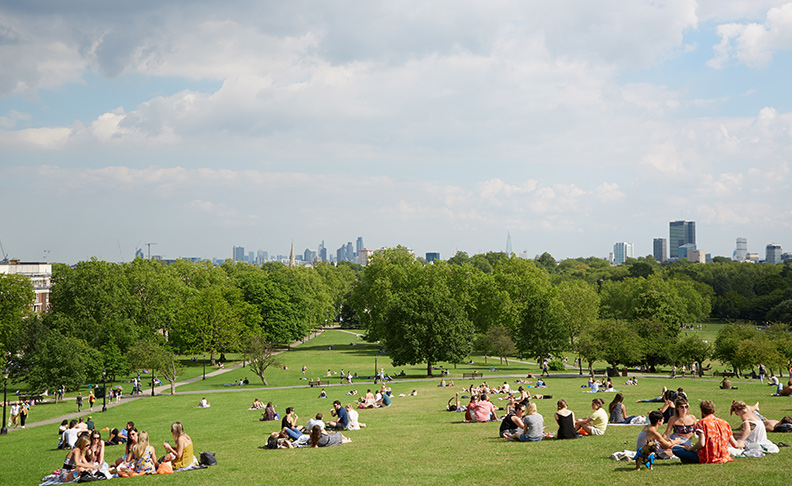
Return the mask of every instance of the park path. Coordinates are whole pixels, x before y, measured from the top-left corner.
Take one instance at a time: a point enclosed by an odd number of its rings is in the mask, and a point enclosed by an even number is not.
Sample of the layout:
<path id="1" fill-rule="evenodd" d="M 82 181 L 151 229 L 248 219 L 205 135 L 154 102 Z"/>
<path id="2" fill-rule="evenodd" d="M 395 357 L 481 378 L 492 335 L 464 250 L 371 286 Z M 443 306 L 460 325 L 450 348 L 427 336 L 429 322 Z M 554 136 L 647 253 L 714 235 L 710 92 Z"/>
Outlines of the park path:
<path id="1" fill-rule="evenodd" d="M 82 411 L 67 414 L 52 418 L 34 422 L 28 422 L 25 427 L 29 428 L 47 425 L 59 424 L 64 420 L 76 419 L 88 416 L 94 413 L 101 413 L 102 405 L 98 400 L 94 405 L 95 412 L 90 411 L 89 407 L 83 407 Z M 151 396 L 150 389 L 148 393 L 144 392 L 140 394 L 125 396 L 118 402 L 111 400 L 107 402 L 107 408 L 115 407 L 119 405 L 128 403 Z M 321 334 L 326 330 L 334 329 L 334 327 L 323 327 L 318 331 L 308 336 L 305 340 L 295 341 L 286 349 L 275 352 L 274 354 L 279 354 L 289 349 L 310 341 Z M 201 394 L 234 391 L 242 391 L 257 390 L 257 388 L 252 388 L 246 387 L 233 390 L 222 389 L 214 390 L 202 390 L 178 392 L 178 394 Z M 242 367 L 244 363 L 238 363 L 234 365 L 206 373 L 206 377 L 213 377 Z M 154 388 L 154 395 L 159 395 L 170 392 L 171 384 L 163 384 Z M 178 382 L 174 385 L 177 387 L 199 381 L 203 379 L 203 374 L 196 377 Z M 294 386 L 294 388 L 305 387 L 306 385 Z M 75 397 L 64 399 L 74 401 Z M 22 430 L 9 428 L 9 433 L 13 430 Z M 260 389 L 273 389 L 273 387 L 268 387 Z M 293 387 L 275 387 L 278 388 L 291 388 Z"/>

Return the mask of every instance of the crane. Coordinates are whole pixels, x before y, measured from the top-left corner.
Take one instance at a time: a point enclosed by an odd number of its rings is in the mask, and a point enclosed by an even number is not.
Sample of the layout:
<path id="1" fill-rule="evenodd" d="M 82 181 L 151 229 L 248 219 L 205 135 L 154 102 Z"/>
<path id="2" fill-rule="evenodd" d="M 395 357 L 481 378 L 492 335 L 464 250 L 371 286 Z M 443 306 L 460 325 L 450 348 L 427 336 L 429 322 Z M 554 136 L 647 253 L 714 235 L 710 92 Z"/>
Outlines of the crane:
<path id="1" fill-rule="evenodd" d="M 2 243 L 0 240 L 0 256 L 2 256 L 2 260 L 0 260 L 0 263 L 8 263 L 9 261 L 8 256 L 5 252 L 3 246 L 2 248 Z"/>

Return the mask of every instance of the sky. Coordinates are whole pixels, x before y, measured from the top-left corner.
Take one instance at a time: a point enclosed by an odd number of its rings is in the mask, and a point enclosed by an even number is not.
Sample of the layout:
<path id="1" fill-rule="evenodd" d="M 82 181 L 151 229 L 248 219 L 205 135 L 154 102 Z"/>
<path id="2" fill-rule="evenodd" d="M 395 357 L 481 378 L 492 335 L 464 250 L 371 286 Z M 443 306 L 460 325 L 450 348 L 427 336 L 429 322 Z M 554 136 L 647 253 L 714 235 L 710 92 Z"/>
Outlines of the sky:
<path id="1" fill-rule="evenodd" d="M 138 247 L 164 257 L 230 258 L 233 245 L 277 255 L 316 249 L 323 240 L 330 252 L 361 235 L 368 249 L 404 245 L 420 255 L 438 251 L 444 260 L 463 250 L 470 254 L 505 250 L 508 233 L 515 253 L 551 254 L 557 259 L 608 255 L 617 241 L 634 243 L 636 257 L 651 254 L 653 238 L 667 238 L 670 220 L 695 220 L 699 250 L 731 257 L 738 236 L 763 258 L 768 242 L 792 251 L 792 199 L 790 169 L 792 149 L 792 2 L 763 0 L 577 1 L 234 1 L 139 1 L 73 0 L 68 2 L 0 0 L 0 242 L 11 259 L 73 263 L 93 257 L 110 261 L 129 261 Z"/>

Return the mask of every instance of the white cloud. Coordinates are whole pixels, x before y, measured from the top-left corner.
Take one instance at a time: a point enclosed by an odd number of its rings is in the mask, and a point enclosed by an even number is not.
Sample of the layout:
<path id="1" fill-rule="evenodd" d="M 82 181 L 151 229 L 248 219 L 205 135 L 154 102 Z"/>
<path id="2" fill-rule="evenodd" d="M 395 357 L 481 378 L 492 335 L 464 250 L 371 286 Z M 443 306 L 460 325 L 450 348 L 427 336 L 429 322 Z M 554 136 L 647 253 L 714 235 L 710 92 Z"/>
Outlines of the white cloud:
<path id="1" fill-rule="evenodd" d="M 743 23 L 727 23 L 718 26 L 717 31 L 721 41 L 713 47 L 715 55 L 707 64 L 717 69 L 723 68 L 732 58 L 753 68 L 760 68 L 768 66 L 772 60 L 774 51 L 785 51 L 792 50 L 792 3 L 787 3 L 779 7 L 768 10 L 764 23 L 747 22 Z"/>

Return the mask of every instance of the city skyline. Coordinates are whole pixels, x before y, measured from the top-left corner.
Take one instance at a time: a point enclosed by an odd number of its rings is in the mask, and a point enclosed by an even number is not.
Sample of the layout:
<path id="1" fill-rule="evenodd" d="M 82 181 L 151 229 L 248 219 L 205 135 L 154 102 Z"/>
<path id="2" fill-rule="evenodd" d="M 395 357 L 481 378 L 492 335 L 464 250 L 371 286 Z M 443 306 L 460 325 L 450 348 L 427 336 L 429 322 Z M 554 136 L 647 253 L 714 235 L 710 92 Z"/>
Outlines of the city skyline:
<path id="1" fill-rule="evenodd" d="M 0 206 L 4 207 L 0 236 L 6 255 L 26 261 L 76 262 L 94 257 L 110 261 L 130 261 L 138 249 L 165 257 L 224 258 L 235 244 L 286 255 L 293 240 L 300 253 L 324 240 L 328 254 L 362 234 L 369 249 L 405 245 L 420 255 L 437 251 L 445 260 L 461 250 L 471 254 L 505 250 L 509 234 L 514 254 L 551 254 L 557 259 L 608 255 L 616 241 L 632 242 L 636 257 L 653 254 L 653 239 L 668 236 L 668 221 L 696 221 L 697 247 L 714 256 L 732 256 L 738 236 L 748 238 L 748 252 L 764 254 L 768 243 L 792 248 L 791 156 L 792 102 L 787 88 L 792 55 L 792 2 L 687 0 L 596 3 L 565 0 L 544 5 L 510 0 L 415 3 L 259 2 L 244 0 L 228 5 L 203 0 L 125 4 L 85 0 L 48 5 L 0 0 Z"/>

